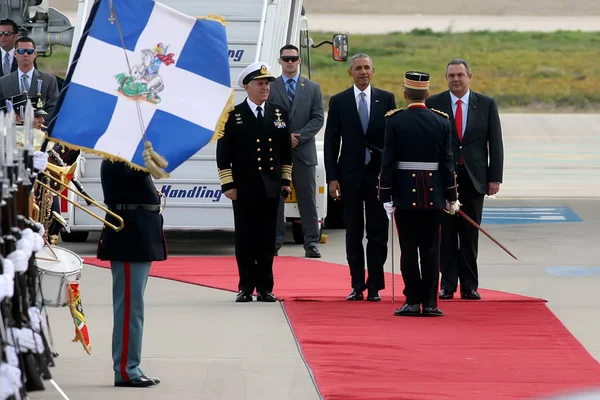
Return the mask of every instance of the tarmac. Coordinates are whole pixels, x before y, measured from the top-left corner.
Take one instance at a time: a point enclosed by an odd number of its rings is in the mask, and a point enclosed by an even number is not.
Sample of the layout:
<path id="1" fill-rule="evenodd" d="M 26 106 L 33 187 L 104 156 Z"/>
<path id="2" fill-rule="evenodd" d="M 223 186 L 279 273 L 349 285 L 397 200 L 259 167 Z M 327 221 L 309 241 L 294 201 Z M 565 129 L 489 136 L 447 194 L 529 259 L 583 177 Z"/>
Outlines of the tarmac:
<path id="1" fill-rule="evenodd" d="M 182 399 L 315 400 L 320 398 L 302 358 L 280 304 L 236 304 L 232 293 L 150 277 L 147 289 L 143 368 L 149 375 L 161 377 L 162 383 L 158 386 L 143 390 L 116 388 L 112 386 L 111 338 L 112 318 L 110 270 L 85 265 L 81 282 L 82 297 L 93 348 L 91 356 L 87 355 L 79 343 L 72 343 L 74 328 L 68 309 L 49 309 L 53 341 L 59 356 L 52 371 L 54 379 L 68 397 L 63 397 L 48 383 L 46 392 L 33 392 L 30 399 Z M 548 306 L 591 354 L 600 361 L 600 323 L 596 317 L 600 312 L 600 297 L 596 295 L 600 282 L 600 263 L 597 255 L 600 215 L 596 210 L 600 204 L 600 115 L 538 115 L 502 114 L 506 155 L 504 180 L 497 198 L 486 199 L 486 207 L 533 207 L 543 209 L 569 208 L 579 218 L 548 223 L 515 219 L 509 224 L 484 224 L 484 228 L 519 258 L 516 262 L 485 237 L 480 237 L 480 267 L 481 287 L 548 299 Z M 167 239 L 171 255 L 233 255 L 233 234 L 226 232 L 170 233 Z M 327 229 L 328 243 L 321 245 L 322 260 L 345 264 L 344 231 Z M 83 257 L 94 255 L 98 236 L 95 232 L 86 243 L 60 243 Z M 302 246 L 292 244 L 291 233 L 279 254 L 303 257 Z M 391 272 L 391 258 L 384 267 Z"/>
<path id="2" fill-rule="evenodd" d="M 150 375 L 161 377 L 162 384 L 143 390 L 116 388 L 112 386 L 111 336 L 112 316 L 110 271 L 85 264 L 81 288 L 93 349 L 89 357 L 79 343 L 72 343 L 74 328 L 68 309 L 49 309 L 54 344 L 59 355 L 52 373 L 64 396 L 47 383 L 47 391 L 31 393 L 31 399 L 136 399 L 286 400 L 315 400 L 320 398 L 302 358 L 280 304 L 236 304 L 232 293 L 150 277 L 147 287 L 143 369 Z M 481 287 L 548 299 L 548 306 L 591 354 L 600 361 L 600 297 L 596 295 L 600 282 L 600 264 L 596 251 L 600 236 L 600 214 L 596 211 L 600 203 L 600 114 L 570 115 L 502 114 L 505 155 L 504 181 L 498 196 L 486 200 L 486 207 L 533 207 L 543 209 L 570 209 L 582 221 L 546 223 L 513 218 L 513 223 L 483 225 L 487 230 L 519 258 L 516 262 L 484 237 L 480 237 L 480 267 Z M 560 17 L 481 16 L 389 15 L 309 14 L 310 30 L 355 33 L 385 33 L 429 28 L 441 32 L 458 32 L 468 30 L 599 30 L 600 18 L 596 16 Z M 233 234 L 225 232 L 168 234 L 169 251 L 173 255 L 233 255 Z M 343 230 L 326 230 L 328 243 L 320 246 L 324 261 L 346 264 Z M 95 254 L 98 234 L 92 234 L 86 243 L 60 243 L 83 257 Z M 291 233 L 279 254 L 303 257 L 302 246 L 292 244 Z M 389 257 L 384 269 L 391 272 L 392 262 Z"/>

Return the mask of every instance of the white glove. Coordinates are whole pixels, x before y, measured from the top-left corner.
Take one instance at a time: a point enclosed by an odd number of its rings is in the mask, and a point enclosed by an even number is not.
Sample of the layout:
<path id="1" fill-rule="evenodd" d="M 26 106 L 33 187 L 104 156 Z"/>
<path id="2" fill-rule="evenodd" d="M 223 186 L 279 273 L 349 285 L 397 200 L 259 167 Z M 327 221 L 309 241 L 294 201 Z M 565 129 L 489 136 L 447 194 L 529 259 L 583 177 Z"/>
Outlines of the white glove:
<path id="1" fill-rule="evenodd" d="M 384 208 L 386 212 L 387 216 L 390 221 L 392 220 L 392 216 L 395 211 L 395 208 L 392 201 L 384 203 L 383 204 Z"/>
<path id="2" fill-rule="evenodd" d="M 20 272 L 24 272 L 27 270 L 28 266 L 28 262 L 29 258 L 27 257 L 25 252 L 21 250 L 15 250 L 7 256 L 8 259 L 13 262 L 15 271 Z"/>
<path id="3" fill-rule="evenodd" d="M 27 235 L 23 236 L 17 241 L 16 246 L 17 250 L 20 250 L 24 252 L 27 259 L 28 261 L 30 257 L 31 257 L 33 249 L 33 236 L 30 236 Z"/>
<path id="4" fill-rule="evenodd" d="M 44 344 L 42 339 L 40 335 L 32 330 L 28 328 L 8 328 L 9 335 L 13 337 L 15 342 L 17 342 L 19 350 L 23 353 L 29 350 L 37 354 L 42 354 L 44 350 Z M 15 344 L 9 336 L 9 344 L 14 345 Z"/>
<path id="5" fill-rule="evenodd" d="M 46 152 L 36 151 L 33 154 L 33 168 L 38 171 L 41 172 L 46 170 L 48 158 L 48 154 Z"/>
<path id="6" fill-rule="evenodd" d="M 457 200 L 455 202 L 451 204 L 447 201 L 446 202 L 446 209 L 447 209 L 449 214 L 451 215 L 455 215 L 456 213 L 460 208 L 461 203 Z"/>
<path id="7" fill-rule="evenodd" d="M 45 230 L 43 224 L 39 223 L 40 222 L 35 222 L 36 227 L 38 227 L 39 231 L 36 233 L 42 237 L 44 236 Z"/>
<path id="8" fill-rule="evenodd" d="M 36 253 L 40 251 L 44 245 L 44 243 L 43 236 L 41 236 L 33 232 L 34 231 L 29 228 L 27 228 L 23 230 L 21 234 L 23 238 L 27 238 L 31 244 L 32 248 L 32 252 Z"/>
<path id="9" fill-rule="evenodd" d="M 4 300 L 6 298 L 12 298 L 14 294 L 14 280 L 5 275 L 0 275 L 0 301 Z"/>
<path id="10" fill-rule="evenodd" d="M 3 260 L 2 258 L 3 275 L 13 281 L 15 273 L 15 268 L 13 263 L 10 259 L 4 258 Z"/>

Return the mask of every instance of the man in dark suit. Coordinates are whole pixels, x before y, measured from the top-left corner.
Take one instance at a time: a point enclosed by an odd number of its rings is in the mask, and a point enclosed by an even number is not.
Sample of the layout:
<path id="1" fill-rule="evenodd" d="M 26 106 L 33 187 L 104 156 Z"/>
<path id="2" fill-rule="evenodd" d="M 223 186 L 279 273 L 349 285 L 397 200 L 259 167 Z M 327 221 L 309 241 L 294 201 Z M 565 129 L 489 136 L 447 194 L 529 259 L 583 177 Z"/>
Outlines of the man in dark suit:
<path id="1" fill-rule="evenodd" d="M 394 110 L 386 114 L 385 146 L 382 163 L 380 186 L 380 199 L 390 219 L 395 214 L 401 251 L 401 271 L 405 286 L 404 292 L 406 303 L 394 313 L 398 316 L 442 316 L 444 312 L 437 307 L 439 276 L 439 231 L 444 207 L 453 215 L 459 206 L 454 178 L 451 129 L 447 114 L 433 109 L 429 111 L 424 102 L 429 94 L 429 74 L 412 71 L 405 74 L 404 85 L 404 97 L 408 103 L 407 109 Z M 419 270 L 419 255 L 421 266 Z"/>
<path id="2" fill-rule="evenodd" d="M 362 300 L 364 290 L 368 289 L 367 301 L 380 301 L 379 291 L 385 288 L 383 266 L 387 257 L 388 223 L 385 212 L 378 200 L 377 188 L 384 142 L 385 113 L 396 108 L 394 94 L 372 87 L 370 83 L 374 72 L 373 64 L 369 56 L 361 53 L 352 57 L 348 72 L 355 82 L 351 88 L 333 96 L 330 100 L 325 134 L 324 153 L 327 180 L 330 194 L 335 200 L 343 202 L 346 231 L 346 252 L 350 269 L 352 290 L 347 300 Z M 365 216 L 366 222 L 367 247 L 366 252 L 368 278 L 365 283 L 365 254 L 362 242 L 365 229 Z"/>
<path id="3" fill-rule="evenodd" d="M 113 317 L 112 352 L 114 376 L 114 385 L 121 387 L 146 387 L 161 383 L 158 378 L 148 377 L 140 367 L 141 362 L 144 314 L 144 294 L 152 262 L 167 260 L 167 248 L 163 232 L 163 218 L 160 212 L 160 198 L 149 173 L 133 169 L 125 163 L 103 160 L 101 166 L 101 181 L 105 204 L 107 208 L 122 218 L 124 223 L 123 229 L 116 231 L 109 227 L 103 227 L 97 251 L 97 258 L 110 261 L 113 281 L 112 289 L 113 297 Z M 108 213 L 105 218 L 110 224 L 119 225 L 116 219 Z"/>
<path id="4" fill-rule="evenodd" d="M 477 223 L 481 224 L 484 199 L 485 195 L 494 195 L 498 192 L 503 175 L 503 144 L 500 120 L 496 103 L 493 99 L 470 90 L 469 86 L 472 76 L 471 70 L 467 62 L 461 59 L 453 59 L 447 64 L 446 75 L 449 90 L 429 98 L 426 102 L 427 107 L 439 109 L 450 116 L 453 137 L 452 148 L 454 156 L 457 185 L 463 212 Z M 441 259 L 441 269 L 442 277 L 440 299 L 452 299 L 460 281 L 461 299 L 479 300 L 481 295 L 477 292 L 479 283 L 477 261 L 479 231 L 460 216 L 445 215 L 442 224 Z"/>
<path id="5" fill-rule="evenodd" d="M 271 85 L 269 102 L 281 106 L 288 111 L 289 119 L 289 129 L 291 133 L 293 165 L 292 180 L 295 189 L 304 237 L 305 256 L 311 258 L 321 258 L 318 247 L 320 236 L 316 198 L 316 167 L 318 163 L 315 136 L 324 124 L 323 109 L 323 100 L 319 84 L 299 75 L 299 68 L 301 61 L 297 47 L 293 45 L 286 45 L 280 49 L 280 57 L 279 61 L 283 72 Z M 283 198 L 280 204 L 277 226 L 276 252 L 283 244 L 286 236 L 284 211 L 285 207 Z"/>
<path id="6" fill-rule="evenodd" d="M 275 302 L 276 298 L 273 294 L 274 281 L 272 268 L 275 248 L 276 223 L 280 197 L 289 195 L 292 166 L 291 139 L 288 124 L 287 112 L 282 108 L 267 102 L 270 90 L 269 83 L 275 79 L 270 73 L 268 65 L 258 62 L 250 65 L 241 72 L 237 84 L 247 92 L 247 98 L 231 111 L 222 136 L 217 143 L 217 165 L 223 194 L 232 201 L 233 206 L 235 230 L 235 251 L 239 274 L 239 292 L 236 297 L 236 302 L 251 302 L 253 291 L 257 290 L 257 301 L 268 302 Z"/>
<path id="7" fill-rule="evenodd" d="M 7 99 L 26 92 L 28 97 L 34 98 L 39 98 L 43 104 L 43 109 L 47 112 L 46 123 L 52 118 L 55 106 L 58 100 L 59 92 L 56 77 L 52 75 L 37 70 L 34 66 L 35 59 L 37 54 L 35 44 L 31 38 L 23 37 L 16 40 L 15 55 L 18 65 L 18 70 L 0 78 L 0 99 Z"/>
<path id="8" fill-rule="evenodd" d="M 19 37 L 17 24 L 13 21 L 9 19 L 0 20 L 0 52 L 1 58 L 0 62 L 1 66 L 0 71 L 0 77 L 8 75 L 17 70 L 17 61 L 15 57 L 15 43 Z"/>

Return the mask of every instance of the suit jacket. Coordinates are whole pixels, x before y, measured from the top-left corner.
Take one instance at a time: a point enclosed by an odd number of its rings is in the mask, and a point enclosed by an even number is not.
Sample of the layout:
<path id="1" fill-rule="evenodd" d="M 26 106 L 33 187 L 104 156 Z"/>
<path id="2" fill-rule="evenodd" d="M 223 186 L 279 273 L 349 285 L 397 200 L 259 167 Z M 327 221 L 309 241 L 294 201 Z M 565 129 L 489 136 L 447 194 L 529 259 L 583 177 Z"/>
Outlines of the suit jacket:
<path id="1" fill-rule="evenodd" d="M 167 248 L 163 232 L 163 217 L 161 213 L 144 210 L 114 210 L 114 204 L 136 204 L 159 205 L 160 201 L 158 193 L 150 175 L 146 172 L 134 170 L 125 163 L 103 160 L 101 164 L 101 181 L 105 203 L 109 209 L 119 215 L 124 221 L 124 228 L 117 232 L 111 228 L 105 226 L 102 231 L 97 251 L 97 256 L 100 260 L 139 262 L 161 261 L 167 259 Z M 107 213 L 106 218 L 108 222 L 118 225 L 117 220 Z"/>
<path id="2" fill-rule="evenodd" d="M 446 200 L 455 201 L 457 197 L 454 175 L 454 162 L 451 147 L 451 127 L 447 115 L 429 110 L 425 106 L 411 105 L 406 109 L 388 113 L 386 120 L 385 142 L 380 179 L 380 200 L 384 203 L 392 201 L 397 209 L 419 210 L 428 209 L 440 210 L 444 208 Z M 437 164 L 436 169 L 432 166 L 426 167 L 420 163 Z M 404 165 L 398 165 L 399 161 Z"/>
<path id="3" fill-rule="evenodd" d="M 250 195 L 256 192 L 256 184 L 263 184 L 268 198 L 279 197 L 281 193 L 281 186 L 290 186 L 292 165 L 291 142 L 287 113 L 284 109 L 266 102 L 262 127 L 245 99 L 231 111 L 222 136 L 217 143 L 217 165 L 223 193 L 236 187 L 238 198 Z"/>
<path id="4" fill-rule="evenodd" d="M 14 72 L 16 71 L 18 67 L 18 63 L 17 62 L 16 57 L 13 56 L 13 58 L 10 72 Z M 0 77 L 6 76 L 5 75 L 2 66 L 2 61 L 4 60 L 0 60 Z"/>
<path id="5" fill-rule="evenodd" d="M 285 81 L 281 75 L 271 85 L 271 89 L 269 101 L 274 104 L 280 105 L 288 111 L 289 119 L 289 129 L 290 133 L 296 133 L 301 135 L 297 138 L 300 144 L 292 150 L 293 162 L 296 164 L 301 162 L 307 165 L 314 166 L 318 164 L 315 136 L 323 126 L 324 122 L 323 100 L 320 85 L 312 80 L 299 76 L 295 91 L 294 101 L 291 106 L 287 95 Z"/>
<path id="6" fill-rule="evenodd" d="M 426 102 L 426 106 L 439 110 L 448 114 L 452 125 L 452 147 L 456 163 L 461 155 L 464 165 L 477 191 L 482 194 L 486 194 L 488 181 L 502 183 L 504 155 L 502 134 L 498 108 L 494 99 L 475 92 L 470 91 L 466 128 L 464 132 L 462 143 L 459 141 L 452 109 L 450 92 L 446 91 L 428 98 Z"/>
<path id="7" fill-rule="evenodd" d="M 331 97 L 330 101 L 324 141 L 324 156 L 327 182 L 338 180 L 341 186 L 345 186 L 346 190 L 360 187 L 365 166 L 365 148 L 371 149 L 371 164 L 375 163 L 376 170 L 380 170 L 381 156 L 384 146 L 385 116 L 387 112 L 396 108 L 394 94 L 371 86 L 371 103 L 369 123 L 366 134 L 363 132 L 354 94 L 354 85 L 348 89 Z"/>
<path id="8" fill-rule="evenodd" d="M 47 122 L 52 119 L 54 110 L 58 100 L 59 94 L 58 86 L 56 77 L 50 74 L 34 69 L 33 78 L 30 84 L 30 89 L 28 93 L 28 97 L 37 97 L 37 80 L 42 79 L 41 98 L 44 103 L 44 110 L 49 114 L 44 118 Z M 18 71 L 15 71 L 10 74 L 0 78 L 0 100 L 6 99 L 21 94 Z"/>

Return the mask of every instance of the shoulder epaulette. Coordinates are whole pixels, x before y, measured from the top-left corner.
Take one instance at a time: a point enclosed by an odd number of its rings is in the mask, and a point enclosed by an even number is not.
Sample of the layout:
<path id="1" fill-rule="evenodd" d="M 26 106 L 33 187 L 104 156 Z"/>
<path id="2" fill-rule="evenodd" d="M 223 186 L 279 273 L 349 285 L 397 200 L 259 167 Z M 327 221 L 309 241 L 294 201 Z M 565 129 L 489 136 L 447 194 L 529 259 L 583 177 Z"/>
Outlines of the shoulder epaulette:
<path id="1" fill-rule="evenodd" d="M 436 109 L 432 108 L 430 110 L 440 115 L 441 115 L 447 119 L 449 119 L 449 115 L 446 113 Z"/>
<path id="2" fill-rule="evenodd" d="M 385 117 L 389 117 L 393 115 L 398 112 L 402 111 L 404 109 L 402 108 L 398 108 L 400 109 L 396 109 L 388 111 L 385 115 Z"/>

